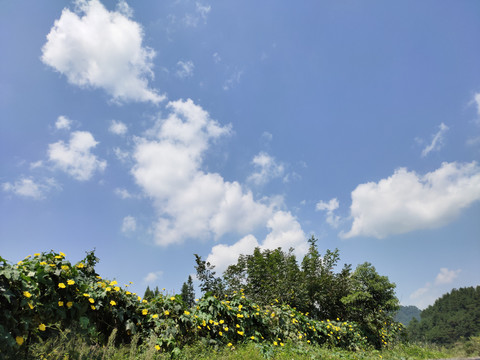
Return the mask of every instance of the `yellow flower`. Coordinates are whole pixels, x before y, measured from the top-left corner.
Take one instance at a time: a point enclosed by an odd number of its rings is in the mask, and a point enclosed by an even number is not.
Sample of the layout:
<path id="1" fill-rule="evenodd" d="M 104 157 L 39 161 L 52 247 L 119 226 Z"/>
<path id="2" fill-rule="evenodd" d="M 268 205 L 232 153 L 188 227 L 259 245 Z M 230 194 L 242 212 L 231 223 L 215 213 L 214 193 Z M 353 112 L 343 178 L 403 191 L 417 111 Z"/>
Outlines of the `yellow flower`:
<path id="1" fill-rule="evenodd" d="M 28 304 L 28 305 L 30 308 L 31 309 L 35 308 L 34 307 L 30 301 Z"/>
<path id="2" fill-rule="evenodd" d="M 148 303 L 148 301 L 144 299 L 143 298 L 142 303 Z"/>
<path id="3" fill-rule="evenodd" d="M 185 309 L 184 314 L 188 316 L 189 314 L 190 316 L 190 312 L 186 310 Z"/>
<path id="4" fill-rule="evenodd" d="M 280 342 L 280 346 L 282 346 L 283 348 L 284 344 L 285 343 Z"/>
<path id="5" fill-rule="evenodd" d="M 157 345 L 159 344 L 155 345 L 155 349 L 158 351 L 161 349 L 159 345 Z"/>
<path id="6" fill-rule="evenodd" d="M 113 286 L 118 284 L 116 280 L 110 282 L 110 286 Z"/>
<path id="7" fill-rule="evenodd" d="M 131 295 L 131 292 L 127 291 L 126 290 L 126 295 Z"/>
<path id="8" fill-rule="evenodd" d="M 164 313 L 164 315 L 168 316 L 170 314 L 168 310 L 165 310 Z"/>
<path id="9" fill-rule="evenodd" d="M 48 264 L 44 261 L 43 261 L 39 263 L 40 266 L 44 266 Z"/>
<path id="10" fill-rule="evenodd" d="M 104 289 L 108 292 L 111 291 L 111 287 L 107 287 Z"/>
<path id="11" fill-rule="evenodd" d="M 68 308 L 71 308 L 73 306 L 73 302 L 67 302 L 67 304 L 66 304 Z"/>
<path id="12" fill-rule="evenodd" d="M 274 341 L 273 345 L 274 343 L 274 346 L 276 346 L 278 345 L 277 341 Z"/>
<path id="13" fill-rule="evenodd" d="M 34 256 L 40 256 L 42 254 L 38 253 L 35 253 Z"/>
<path id="14" fill-rule="evenodd" d="M 39 330 L 41 331 L 45 331 L 46 329 L 46 328 L 45 324 L 41 323 L 38 327 Z"/>
<path id="15" fill-rule="evenodd" d="M 175 297 L 173 296 L 169 299 L 172 301 L 176 300 L 175 299 Z"/>
<path id="16" fill-rule="evenodd" d="M 220 331 L 219 334 L 221 336 L 224 334 Z"/>
<path id="17" fill-rule="evenodd" d="M 113 306 L 117 305 L 115 301 L 113 299 L 112 301 L 111 299 L 110 304 Z"/>
<path id="18" fill-rule="evenodd" d="M 68 281 L 67 279 L 67 284 L 70 285 L 74 285 L 75 283 L 75 281 L 71 279 L 69 279 Z"/>
<path id="19" fill-rule="evenodd" d="M 60 256 L 65 257 L 66 256 L 63 252 L 59 252 Z"/>
<path id="20" fill-rule="evenodd" d="M 244 332 L 242 331 L 237 331 L 238 334 L 242 336 L 244 335 Z"/>
<path id="21" fill-rule="evenodd" d="M 80 263 L 76 265 L 77 268 L 81 268 L 80 269 L 85 267 L 86 266 L 82 263 Z"/>
<path id="22" fill-rule="evenodd" d="M 66 287 L 64 283 L 59 283 L 58 286 L 60 288 L 65 288 Z"/>
<path id="23" fill-rule="evenodd" d="M 241 314 L 237 314 L 237 318 L 242 318 L 245 317 Z"/>
<path id="24" fill-rule="evenodd" d="M 253 336 L 250 337 L 251 340 L 255 340 L 255 337 Z"/>
<path id="25" fill-rule="evenodd" d="M 91 305 L 91 309 L 94 310 L 97 308 L 93 305 Z"/>
<path id="26" fill-rule="evenodd" d="M 24 291 L 23 294 L 25 297 L 30 298 L 32 296 L 28 291 Z"/>
<path id="27" fill-rule="evenodd" d="M 22 345 L 24 341 L 23 337 L 19 336 L 17 336 L 16 339 L 17 344 L 21 346 Z"/>
<path id="28" fill-rule="evenodd" d="M 113 289 L 118 292 L 119 290 L 120 292 L 120 287 L 117 286 Z"/>
<path id="29" fill-rule="evenodd" d="M 223 324 L 224 322 L 224 320 L 220 320 L 219 323 L 219 324 Z"/>
<path id="30" fill-rule="evenodd" d="M 154 314 L 153 313 L 152 318 L 158 318 L 158 314 Z"/>
<path id="31" fill-rule="evenodd" d="M 84 293 L 83 296 L 86 297 L 90 297 L 90 294 L 86 293 Z"/>
<path id="32" fill-rule="evenodd" d="M 69 268 L 69 266 L 67 265 L 62 265 L 61 268 L 62 270 L 67 271 Z"/>
<path id="33" fill-rule="evenodd" d="M 228 343 L 227 346 L 230 347 L 234 344 L 231 343 Z"/>
<path id="34" fill-rule="evenodd" d="M 142 311 L 142 315 L 147 315 L 148 313 L 148 309 L 143 309 Z"/>
<path id="35" fill-rule="evenodd" d="M 89 302 L 93 304 L 95 300 L 93 298 L 89 298 Z"/>
<path id="36" fill-rule="evenodd" d="M 58 305 L 59 307 L 63 307 L 64 306 L 64 302 L 62 301 L 58 301 Z"/>
<path id="37" fill-rule="evenodd" d="M 229 328 L 228 327 L 224 327 L 224 331 L 228 331 Z"/>
<path id="38" fill-rule="evenodd" d="M 237 326 L 235 327 L 240 328 L 240 325 L 238 324 L 235 325 Z"/>

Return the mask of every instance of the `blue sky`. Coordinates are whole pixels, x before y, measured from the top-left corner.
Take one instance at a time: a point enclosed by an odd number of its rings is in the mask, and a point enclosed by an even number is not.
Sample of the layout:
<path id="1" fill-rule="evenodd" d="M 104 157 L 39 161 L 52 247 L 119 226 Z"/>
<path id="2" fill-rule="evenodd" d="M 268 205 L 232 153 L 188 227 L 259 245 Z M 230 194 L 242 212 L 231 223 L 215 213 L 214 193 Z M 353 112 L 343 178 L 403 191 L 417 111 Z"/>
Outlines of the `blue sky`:
<path id="1" fill-rule="evenodd" d="M 80 1 L 2 1 L 0 7 L 1 80 L 0 85 L 0 255 L 13 263 L 32 253 L 54 249 L 76 262 L 93 248 L 100 259 L 97 271 L 105 277 L 134 282 L 134 289 L 142 294 L 147 285 L 177 292 L 194 268 L 194 252 L 215 264 L 220 272 L 241 253 L 251 253 L 254 247 L 294 249 L 300 258 L 305 252 L 307 239 L 314 234 L 321 250 L 339 248 L 342 263 L 358 264 L 368 261 L 397 285 L 397 294 L 402 304 L 425 307 L 451 288 L 480 285 L 480 75 L 479 68 L 480 4 L 476 1 L 306 1 L 302 2 L 177 0 L 136 2 L 84 0 Z"/>

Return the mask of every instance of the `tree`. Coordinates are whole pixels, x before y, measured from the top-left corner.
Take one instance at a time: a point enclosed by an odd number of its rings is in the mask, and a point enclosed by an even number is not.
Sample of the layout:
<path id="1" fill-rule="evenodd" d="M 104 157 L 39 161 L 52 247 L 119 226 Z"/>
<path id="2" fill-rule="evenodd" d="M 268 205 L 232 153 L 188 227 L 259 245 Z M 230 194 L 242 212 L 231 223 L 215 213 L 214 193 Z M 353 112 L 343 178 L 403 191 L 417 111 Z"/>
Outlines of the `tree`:
<path id="1" fill-rule="evenodd" d="M 197 278 L 200 282 L 200 287 L 201 291 L 205 293 L 210 292 L 218 296 L 223 296 L 225 292 L 225 286 L 222 279 L 215 277 L 215 272 L 214 270 L 215 266 L 203 260 L 198 254 L 194 254 L 195 258 L 196 264 L 195 268 L 197 272 Z"/>
<path id="2" fill-rule="evenodd" d="M 187 305 L 189 307 L 193 307 L 193 306 L 195 302 L 195 294 L 192 277 L 189 274 L 187 282 L 183 284 L 181 291 L 181 295 L 183 300 Z"/>
<path id="3" fill-rule="evenodd" d="M 396 285 L 390 282 L 386 276 L 381 276 L 377 273 L 375 268 L 370 263 L 366 262 L 356 268 L 351 277 L 351 292 L 346 296 L 342 298 L 342 302 L 346 305 L 347 313 L 347 318 L 358 323 L 371 344 L 379 348 L 381 347 L 381 332 L 385 324 L 392 323 L 394 315 L 399 308 L 399 303 L 394 291 Z"/>
<path id="4" fill-rule="evenodd" d="M 143 298 L 146 300 L 150 301 L 151 300 L 155 297 L 155 294 L 149 287 L 148 285 L 147 287 L 144 294 Z"/>

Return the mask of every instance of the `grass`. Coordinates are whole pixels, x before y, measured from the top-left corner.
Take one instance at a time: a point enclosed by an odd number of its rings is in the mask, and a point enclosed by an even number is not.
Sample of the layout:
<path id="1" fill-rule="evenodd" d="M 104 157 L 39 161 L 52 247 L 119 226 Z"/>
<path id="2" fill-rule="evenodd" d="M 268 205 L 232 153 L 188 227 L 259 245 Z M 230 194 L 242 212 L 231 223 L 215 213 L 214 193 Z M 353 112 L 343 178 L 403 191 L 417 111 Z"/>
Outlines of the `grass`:
<path id="1" fill-rule="evenodd" d="M 462 345 L 449 349 L 417 344 L 400 344 L 392 349 L 384 350 L 367 350 L 354 352 L 340 349 L 310 345 L 301 342 L 295 343 L 286 343 L 284 347 L 269 345 L 263 345 L 250 343 L 236 346 L 216 348 L 200 342 L 183 348 L 175 354 L 162 352 L 155 349 L 155 338 L 139 344 L 139 337 L 134 337 L 130 345 L 115 346 L 115 331 L 110 337 L 107 345 L 103 346 L 88 343 L 77 335 L 66 331 L 56 337 L 30 346 L 27 355 L 22 348 L 22 354 L 18 354 L 11 359 L 21 358 L 28 359 L 57 360 L 163 360 L 171 359 L 187 360 L 231 360 L 236 359 L 261 360 L 265 359 L 278 360 L 313 360 L 317 359 L 328 360 L 346 359 L 367 360 L 407 360 L 448 358 L 468 355 Z"/>

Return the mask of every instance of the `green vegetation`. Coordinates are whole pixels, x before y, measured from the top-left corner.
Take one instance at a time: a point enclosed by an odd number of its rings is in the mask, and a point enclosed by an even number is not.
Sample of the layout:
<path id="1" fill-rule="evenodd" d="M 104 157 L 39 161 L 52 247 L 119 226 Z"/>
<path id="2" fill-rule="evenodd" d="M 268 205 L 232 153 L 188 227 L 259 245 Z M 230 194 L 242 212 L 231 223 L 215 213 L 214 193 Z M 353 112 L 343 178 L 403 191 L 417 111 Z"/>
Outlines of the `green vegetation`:
<path id="1" fill-rule="evenodd" d="M 215 277 L 214 267 L 196 255 L 196 269 L 204 295 L 199 299 L 194 299 L 193 283 L 190 277 L 182 288 L 182 295 L 169 295 L 163 291 L 147 289 L 143 298 L 129 291 L 129 283 L 122 286 L 115 281 L 103 279 L 94 271 L 98 260 L 92 251 L 80 262 L 72 264 L 62 252 L 36 253 L 13 265 L 0 258 L 0 359 L 162 359 L 166 358 L 197 359 L 271 358 L 276 359 L 379 359 L 422 359 L 446 355 L 433 349 L 404 344 L 404 327 L 392 320 L 398 302 L 393 292 L 394 286 L 369 263 L 362 264 L 353 271 L 347 265 L 338 273 L 333 272 L 339 258 L 337 249 L 320 257 L 312 237 L 309 251 L 299 267 L 291 251 L 256 249 L 253 255 L 240 257 L 239 262 L 228 269 L 223 278 Z M 470 351 L 476 351 L 479 342 L 473 338 L 469 344 Z"/>
<path id="2" fill-rule="evenodd" d="M 395 321 L 396 321 L 403 324 L 404 326 L 408 326 L 408 325 L 413 318 L 420 320 L 420 316 L 421 310 L 415 306 L 403 306 L 401 305 L 398 311 L 395 316 Z"/>
<path id="3" fill-rule="evenodd" d="M 434 304 L 421 312 L 421 321 L 415 319 L 411 321 L 408 327 L 409 338 L 412 339 L 434 343 L 442 345 L 451 345 L 463 339 L 468 339 L 475 336 L 480 337 L 480 286 L 455 289 L 436 300 Z"/>

